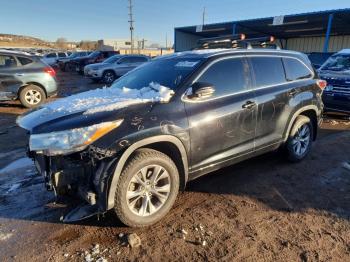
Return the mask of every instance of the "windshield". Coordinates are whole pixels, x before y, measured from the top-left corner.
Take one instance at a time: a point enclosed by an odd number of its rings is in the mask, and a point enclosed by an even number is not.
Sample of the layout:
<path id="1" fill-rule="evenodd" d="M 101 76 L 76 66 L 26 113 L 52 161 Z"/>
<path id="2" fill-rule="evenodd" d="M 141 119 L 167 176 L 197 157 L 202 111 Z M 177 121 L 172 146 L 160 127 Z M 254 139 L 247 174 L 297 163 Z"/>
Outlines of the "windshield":
<path id="1" fill-rule="evenodd" d="M 95 51 L 88 55 L 89 58 L 93 58 L 98 56 L 100 53 L 99 51 Z"/>
<path id="2" fill-rule="evenodd" d="M 350 56 L 349 54 L 343 55 L 337 54 L 339 55 L 334 55 L 329 58 L 328 59 L 320 69 L 321 70 L 340 71 L 346 71 L 350 70 Z"/>
<path id="3" fill-rule="evenodd" d="M 114 63 L 120 59 L 121 55 L 115 55 L 105 60 L 103 63 L 107 63 L 110 64 Z"/>
<path id="4" fill-rule="evenodd" d="M 156 59 L 150 62 L 146 63 L 120 78 L 112 85 L 112 88 L 121 88 L 126 87 L 132 89 L 140 89 L 147 86 L 152 82 L 157 83 L 161 85 L 169 88 L 175 90 L 184 79 L 188 76 L 203 62 L 203 58 L 172 58 L 168 59 L 162 58 L 164 59 Z"/>

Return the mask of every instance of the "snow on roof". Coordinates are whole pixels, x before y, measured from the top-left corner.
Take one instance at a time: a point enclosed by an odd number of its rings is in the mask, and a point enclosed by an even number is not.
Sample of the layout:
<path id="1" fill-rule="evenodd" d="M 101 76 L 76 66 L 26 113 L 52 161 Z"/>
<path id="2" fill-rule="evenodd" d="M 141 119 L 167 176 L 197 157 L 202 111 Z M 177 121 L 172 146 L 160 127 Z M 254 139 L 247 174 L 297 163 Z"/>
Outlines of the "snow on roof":
<path id="1" fill-rule="evenodd" d="M 139 89 L 130 89 L 126 87 L 122 88 L 105 88 L 92 90 L 61 99 L 55 101 L 44 106 L 51 112 L 70 112 L 85 111 L 84 114 L 91 114 L 106 111 L 110 111 L 126 107 L 133 104 L 152 102 L 168 102 L 174 93 L 174 91 L 167 87 L 161 85 L 157 83 L 151 82 L 149 86 Z"/>
<path id="2" fill-rule="evenodd" d="M 350 54 L 350 49 L 342 49 L 342 50 L 337 53 L 339 54 Z"/>

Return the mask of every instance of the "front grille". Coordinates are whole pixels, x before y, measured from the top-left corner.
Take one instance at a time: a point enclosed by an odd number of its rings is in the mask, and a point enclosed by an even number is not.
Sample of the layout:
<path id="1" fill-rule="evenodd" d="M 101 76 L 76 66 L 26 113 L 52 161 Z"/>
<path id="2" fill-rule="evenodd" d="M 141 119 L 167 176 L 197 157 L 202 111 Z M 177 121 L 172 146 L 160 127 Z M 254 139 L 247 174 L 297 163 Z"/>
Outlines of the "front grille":
<path id="1" fill-rule="evenodd" d="M 350 95 L 350 87 L 338 86 L 333 86 L 332 92 L 333 91 L 335 93 L 347 94 Z"/>

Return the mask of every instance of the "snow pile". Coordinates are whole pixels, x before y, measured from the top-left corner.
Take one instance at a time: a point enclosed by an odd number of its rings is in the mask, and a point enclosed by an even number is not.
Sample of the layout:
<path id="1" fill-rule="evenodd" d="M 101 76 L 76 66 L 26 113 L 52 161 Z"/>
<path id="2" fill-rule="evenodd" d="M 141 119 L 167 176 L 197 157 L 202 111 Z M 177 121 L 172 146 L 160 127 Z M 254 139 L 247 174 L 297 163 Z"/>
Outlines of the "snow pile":
<path id="1" fill-rule="evenodd" d="M 175 92 L 167 87 L 161 85 L 157 83 L 151 82 L 148 86 L 138 90 L 125 87 L 121 89 L 117 88 L 107 88 L 97 89 L 78 94 L 63 99 L 59 99 L 44 106 L 51 112 L 68 112 L 85 111 L 84 114 L 91 114 L 106 111 L 110 111 L 129 106 L 129 105 L 150 102 L 168 102 Z"/>

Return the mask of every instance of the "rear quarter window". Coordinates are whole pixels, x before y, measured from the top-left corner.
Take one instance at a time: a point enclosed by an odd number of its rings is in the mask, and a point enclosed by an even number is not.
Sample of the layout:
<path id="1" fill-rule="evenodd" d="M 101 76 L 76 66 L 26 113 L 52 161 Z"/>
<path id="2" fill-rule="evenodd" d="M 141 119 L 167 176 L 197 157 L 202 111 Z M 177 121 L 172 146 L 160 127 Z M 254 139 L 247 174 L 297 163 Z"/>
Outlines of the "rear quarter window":
<path id="1" fill-rule="evenodd" d="M 293 81 L 297 80 L 310 78 L 312 75 L 311 71 L 301 62 L 299 60 L 291 58 L 283 58 L 283 62 L 285 67 L 287 81 Z"/>
<path id="2" fill-rule="evenodd" d="M 282 62 L 282 58 L 278 57 L 267 57 L 251 57 L 250 59 L 252 66 L 256 83 L 256 87 L 261 87 L 279 84 L 286 82 L 286 78 Z"/>
<path id="3" fill-rule="evenodd" d="M 23 66 L 29 64 L 30 64 L 34 61 L 26 57 L 17 57 L 17 58 L 21 64 Z"/>

